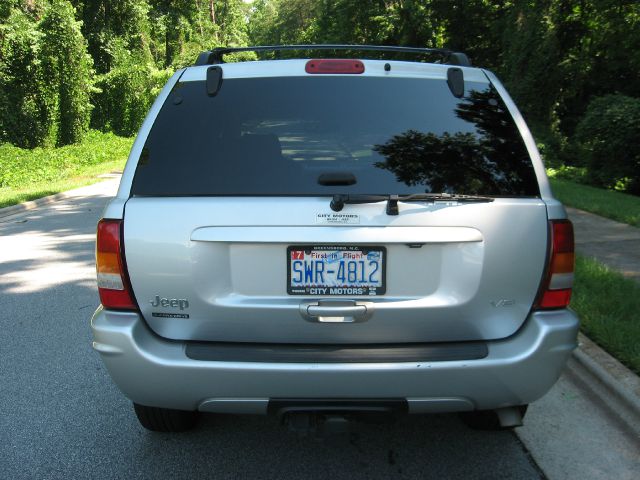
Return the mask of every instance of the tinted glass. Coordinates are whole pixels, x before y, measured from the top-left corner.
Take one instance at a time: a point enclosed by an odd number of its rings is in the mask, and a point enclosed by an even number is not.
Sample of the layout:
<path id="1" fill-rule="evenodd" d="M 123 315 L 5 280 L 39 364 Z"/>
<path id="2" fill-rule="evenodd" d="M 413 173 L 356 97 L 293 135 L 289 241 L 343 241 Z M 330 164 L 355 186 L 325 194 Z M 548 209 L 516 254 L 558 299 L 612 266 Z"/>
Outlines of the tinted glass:
<path id="1" fill-rule="evenodd" d="M 399 194 L 436 192 L 500 196 L 536 196 L 539 192 L 531 161 L 512 118 L 495 90 L 487 84 L 467 82 L 465 97 L 454 98 L 445 80 L 406 79 L 351 76 L 308 76 L 297 77 L 245 79 L 225 79 L 216 97 L 208 97 L 204 81 L 179 83 L 164 104 L 146 142 L 134 179 L 132 191 L 133 195 L 331 195 L 336 193 Z M 325 173 L 353 179 L 350 185 L 320 184 L 318 180 Z"/>

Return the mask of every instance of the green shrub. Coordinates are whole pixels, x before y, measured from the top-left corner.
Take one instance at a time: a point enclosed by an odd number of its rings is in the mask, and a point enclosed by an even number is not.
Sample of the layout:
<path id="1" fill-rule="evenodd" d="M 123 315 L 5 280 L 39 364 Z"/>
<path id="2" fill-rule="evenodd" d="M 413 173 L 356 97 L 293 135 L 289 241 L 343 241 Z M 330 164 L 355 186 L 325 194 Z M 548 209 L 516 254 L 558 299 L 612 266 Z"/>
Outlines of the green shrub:
<path id="1" fill-rule="evenodd" d="M 640 196 L 640 99 L 617 94 L 595 98 L 590 104 L 585 115 L 578 124 L 575 139 L 577 143 L 578 149 L 585 160 L 591 182 L 595 185 L 623 190 Z"/>
<path id="2" fill-rule="evenodd" d="M 38 28 L 42 34 L 41 51 L 43 75 L 43 85 L 47 93 L 46 97 L 49 108 L 55 120 L 55 136 L 57 145 L 66 145 L 81 141 L 89 126 L 91 107 L 89 100 L 89 93 L 92 87 L 92 60 L 87 51 L 87 43 L 82 35 L 79 22 L 75 21 L 75 10 L 68 0 L 52 0 L 47 8 Z"/>
<path id="3" fill-rule="evenodd" d="M 0 22 L 0 142 L 5 141 L 27 148 L 31 148 L 46 143 L 52 122 L 44 89 L 41 63 L 39 58 L 41 35 L 37 28 L 37 22 L 27 14 L 18 9 L 12 9 L 7 12 L 6 22 Z"/>
<path id="4" fill-rule="evenodd" d="M 547 168 L 547 175 L 551 178 L 559 179 L 564 180 L 568 180 L 576 183 L 585 184 L 589 184 L 589 179 L 587 169 L 584 167 L 578 167 L 562 165 L 556 168 Z"/>
<path id="5" fill-rule="evenodd" d="M 91 87 L 91 59 L 86 52 L 86 43 L 81 33 L 79 22 L 75 21 L 75 10 L 68 0 L 53 0 L 42 4 L 42 8 L 31 5 L 35 10 L 29 13 L 17 6 L 6 11 L 7 20 L 0 22 L 0 142 L 7 141 L 19 146 L 31 148 L 52 143 L 63 145 L 80 141 L 87 130 L 91 106 L 89 102 L 89 91 Z"/>
<path id="6" fill-rule="evenodd" d="M 130 136 L 136 133 L 145 117 L 154 99 L 170 75 L 170 70 L 158 70 L 150 63 L 146 62 L 144 55 L 129 52 L 120 41 L 115 41 L 111 48 L 115 66 L 107 73 L 99 76 L 96 84 L 97 88 L 92 98 L 95 108 L 92 118 L 92 127 L 104 130 L 110 130 L 119 135 Z"/>

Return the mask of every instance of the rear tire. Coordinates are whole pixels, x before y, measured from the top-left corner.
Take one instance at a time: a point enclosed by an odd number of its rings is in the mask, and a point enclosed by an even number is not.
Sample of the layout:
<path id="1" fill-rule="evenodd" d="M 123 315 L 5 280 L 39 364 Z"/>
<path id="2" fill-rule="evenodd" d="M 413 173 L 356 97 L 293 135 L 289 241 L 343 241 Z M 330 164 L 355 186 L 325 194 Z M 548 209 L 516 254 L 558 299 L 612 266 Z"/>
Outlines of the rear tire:
<path id="1" fill-rule="evenodd" d="M 199 412 L 193 411 L 187 411 L 145 406 L 134 403 L 134 409 L 137 417 L 141 425 L 148 430 L 158 432 L 181 432 L 189 430 L 195 426 Z"/>
<path id="2" fill-rule="evenodd" d="M 490 431 L 511 430 L 515 427 L 505 427 L 501 426 L 496 412 L 492 410 L 475 410 L 477 411 L 460 412 L 460 416 L 464 424 L 473 430 Z M 521 417 L 524 419 L 528 406 L 529 405 L 522 405 L 517 407 L 520 411 Z"/>

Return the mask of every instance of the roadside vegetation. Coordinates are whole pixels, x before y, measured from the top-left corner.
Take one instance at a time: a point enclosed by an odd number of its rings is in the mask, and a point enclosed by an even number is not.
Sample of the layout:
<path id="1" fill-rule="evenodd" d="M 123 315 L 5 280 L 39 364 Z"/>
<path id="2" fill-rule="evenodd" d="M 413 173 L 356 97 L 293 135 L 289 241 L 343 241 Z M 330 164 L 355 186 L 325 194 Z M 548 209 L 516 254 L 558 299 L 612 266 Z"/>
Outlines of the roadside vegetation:
<path id="1" fill-rule="evenodd" d="M 173 71 L 192 63 L 199 52 L 216 47 L 264 44 L 337 43 L 437 47 L 466 52 L 474 64 L 495 71 L 504 82 L 542 145 L 555 195 L 565 204 L 640 227 L 640 81 L 640 2 L 629 0 L 541 0 L 505 2 L 468 0 L 377 1 L 345 0 L 209 0 L 205 1 L 129 0 L 3 0 L 0 4 L 0 208 L 94 182 L 98 174 L 122 169 L 135 134 L 154 98 Z M 590 260 L 578 257 L 573 307 L 582 315 L 584 332 L 640 373 L 640 286 Z"/>
<path id="2" fill-rule="evenodd" d="M 192 64 L 199 52 L 216 47 L 260 44 L 343 43 L 434 47 L 466 52 L 474 64 L 495 71 L 508 88 L 540 142 L 551 167 L 566 174 L 580 172 L 570 180 L 640 196 L 640 82 L 635 81 L 640 67 L 640 2 L 625 0 L 542 0 L 505 2 L 465 0 L 378 1 L 344 0 L 209 0 L 205 1 L 127 0 L 3 0 L 0 4 L 0 142 L 24 148 L 53 148 L 82 142 L 91 128 L 127 137 L 134 135 L 159 90 L 174 70 Z M 314 55 L 313 50 L 296 54 Z"/>
<path id="3" fill-rule="evenodd" d="M 640 197 L 619 192 L 580 184 L 570 180 L 555 178 L 550 174 L 550 180 L 554 196 L 565 205 L 584 210 L 617 221 L 640 227 Z"/>
<path id="4" fill-rule="evenodd" d="M 120 169 L 124 167 L 133 139 L 120 137 L 113 134 L 89 131 L 81 143 L 55 148 L 46 148 L 24 149 L 8 144 L 0 144 L 0 208 L 33 199 L 67 190 L 98 181 L 97 175 Z"/>
<path id="5" fill-rule="evenodd" d="M 571 306 L 580 315 L 582 331 L 616 358 L 640 375 L 640 323 L 637 316 L 640 311 L 640 285 L 632 280 L 624 278 L 621 274 L 612 270 L 593 259 L 576 256 L 575 282 Z"/>
<path id="6" fill-rule="evenodd" d="M 137 132 L 156 95 L 174 70 L 193 62 L 199 52 L 219 45 L 247 45 L 249 5 L 241 0 L 180 1 L 146 0 L 1 0 L 0 5 L 0 207 L 14 204 L 94 182 L 97 175 L 122 168 L 131 144 L 131 137 Z"/>

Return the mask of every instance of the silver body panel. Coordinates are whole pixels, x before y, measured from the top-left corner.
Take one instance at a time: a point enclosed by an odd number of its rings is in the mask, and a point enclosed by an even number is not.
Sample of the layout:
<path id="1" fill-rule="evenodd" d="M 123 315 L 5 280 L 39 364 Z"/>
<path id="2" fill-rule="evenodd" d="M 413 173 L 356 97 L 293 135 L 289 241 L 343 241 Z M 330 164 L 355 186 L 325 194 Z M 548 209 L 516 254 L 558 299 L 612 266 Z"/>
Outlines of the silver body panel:
<path id="1" fill-rule="evenodd" d="M 359 225 L 331 226 L 315 224 L 316 213 L 329 213 L 329 198 L 290 197 L 286 198 L 241 198 L 132 198 L 127 202 L 124 231 L 126 256 L 131 283 L 144 318 L 158 335 L 177 340 L 295 343 L 372 343 L 457 341 L 502 338 L 513 334 L 522 324 L 530 310 L 544 270 L 547 245 L 547 216 L 544 202 L 537 199 L 499 199 L 491 203 L 469 204 L 401 204 L 398 217 L 384 214 L 385 203 L 345 206 L 342 213 L 359 215 Z M 301 303 L 323 297 L 287 296 L 287 246 L 297 244 L 381 245 L 387 248 L 387 292 L 383 297 L 349 296 L 353 300 L 375 302 L 375 312 L 368 321 L 349 325 L 321 325 L 303 321 L 299 311 Z M 188 300 L 189 307 L 182 310 L 170 305 L 151 306 L 156 297 Z M 190 318 L 166 318 L 173 313 L 188 314 Z"/>
<path id="2" fill-rule="evenodd" d="M 488 343 L 489 355 L 480 360 L 398 363 L 339 364 L 219 362 L 192 360 L 185 355 L 185 342 L 164 340 L 153 333 L 137 313 L 105 311 L 100 307 L 93 316 L 94 349 L 99 352 L 113 379 L 124 394 L 134 402 L 146 405 L 188 410 L 214 411 L 224 413 L 266 413 L 268 400 L 274 398 L 402 398 L 408 400 L 411 412 L 454 411 L 476 409 L 490 409 L 530 403 L 544 395 L 556 381 L 568 357 L 576 346 L 578 319 L 572 311 L 541 312 L 530 315 L 522 329 L 510 338 Z"/>

